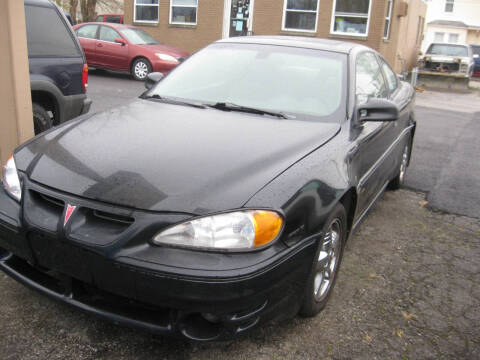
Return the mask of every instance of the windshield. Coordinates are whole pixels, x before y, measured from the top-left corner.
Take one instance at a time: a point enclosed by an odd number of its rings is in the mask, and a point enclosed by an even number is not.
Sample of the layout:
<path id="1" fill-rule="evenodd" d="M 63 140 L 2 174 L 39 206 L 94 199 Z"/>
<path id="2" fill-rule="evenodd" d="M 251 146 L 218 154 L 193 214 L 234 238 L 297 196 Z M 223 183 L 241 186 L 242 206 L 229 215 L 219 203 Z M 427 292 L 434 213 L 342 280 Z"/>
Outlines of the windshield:
<path id="1" fill-rule="evenodd" d="M 480 46 L 471 46 L 473 53 L 473 54 L 480 55 Z"/>
<path id="2" fill-rule="evenodd" d="M 140 29 L 130 28 L 123 28 L 119 30 L 121 31 L 122 35 L 126 37 L 129 42 L 136 45 L 148 45 L 159 44 L 159 42 L 150 35 L 144 31 Z"/>
<path id="3" fill-rule="evenodd" d="M 468 50 L 466 46 L 459 45 L 441 44 L 431 44 L 427 52 L 427 54 L 438 55 L 455 56 L 464 57 L 468 56 Z"/>
<path id="4" fill-rule="evenodd" d="M 245 44 L 218 43 L 209 46 L 188 59 L 168 75 L 149 92 L 149 96 L 172 97 L 209 104 L 228 103 L 246 107 L 252 107 L 294 115 L 297 119 L 339 121 L 337 115 L 344 114 L 346 106 L 346 55 L 324 51 L 281 46 Z"/>

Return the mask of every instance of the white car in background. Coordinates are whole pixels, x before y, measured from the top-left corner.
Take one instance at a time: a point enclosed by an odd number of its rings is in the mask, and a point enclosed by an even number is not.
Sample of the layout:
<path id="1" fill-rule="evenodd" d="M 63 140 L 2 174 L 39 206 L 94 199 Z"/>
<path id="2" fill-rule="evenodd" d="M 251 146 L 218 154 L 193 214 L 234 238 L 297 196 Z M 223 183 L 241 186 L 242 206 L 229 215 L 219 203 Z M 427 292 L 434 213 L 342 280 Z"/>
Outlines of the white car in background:
<path id="1" fill-rule="evenodd" d="M 457 77 L 464 78 L 469 78 L 472 76 L 474 68 L 474 62 L 472 50 L 468 45 L 461 44 L 439 43 L 431 43 L 425 54 L 420 55 L 418 62 L 419 74 L 436 75 Z"/>

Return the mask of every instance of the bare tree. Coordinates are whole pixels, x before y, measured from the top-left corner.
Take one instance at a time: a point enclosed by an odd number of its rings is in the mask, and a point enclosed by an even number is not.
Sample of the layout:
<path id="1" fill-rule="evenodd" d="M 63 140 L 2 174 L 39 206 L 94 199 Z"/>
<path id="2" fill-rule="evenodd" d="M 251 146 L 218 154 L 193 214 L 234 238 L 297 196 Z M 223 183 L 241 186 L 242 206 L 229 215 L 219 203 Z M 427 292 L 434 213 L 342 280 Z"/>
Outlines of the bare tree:
<path id="1" fill-rule="evenodd" d="M 97 6 L 103 11 L 107 13 L 116 13 L 120 12 L 123 13 L 124 5 L 124 0 L 97 0 Z"/>
<path id="2" fill-rule="evenodd" d="M 95 13 L 97 0 L 80 0 L 80 5 L 82 17 L 82 21 L 85 22 L 93 21 L 95 17 Z"/>
<path id="3" fill-rule="evenodd" d="M 78 23 L 77 22 L 77 16 L 78 0 L 69 0 L 69 12 L 72 18 L 74 24 Z"/>

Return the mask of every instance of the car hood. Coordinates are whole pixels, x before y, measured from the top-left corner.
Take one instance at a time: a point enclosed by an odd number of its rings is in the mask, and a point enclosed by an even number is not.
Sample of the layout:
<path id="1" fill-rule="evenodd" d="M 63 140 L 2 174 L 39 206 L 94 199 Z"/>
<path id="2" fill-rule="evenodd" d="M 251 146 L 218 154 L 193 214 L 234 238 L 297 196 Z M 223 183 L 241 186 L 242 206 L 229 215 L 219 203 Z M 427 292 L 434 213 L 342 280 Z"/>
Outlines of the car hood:
<path id="1" fill-rule="evenodd" d="M 191 55 L 187 51 L 176 48 L 171 46 L 161 44 L 157 44 L 155 45 L 136 45 L 138 46 L 145 49 L 150 51 L 153 53 L 162 53 L 167 54 L 178 58 L 180 57 L 185 58 Z"/>
<path id="2" fill-rule="evenodd" d="M 213 109 L 200 109 L 139 99 L 126 105 L 83 119 L 74 120 L 25 144 L 15 152 L 15 160 L 20 171 L 26 172 L 30 180 L 80 197 L 144 210 L 182 212 L 194 214 L 201 214 L 241 207 L 252 196 L 270 181 L 300 159 L 332 138 L 339 130 L 339 124 L 287 120 L 236 112 L 226 112 Z"/>

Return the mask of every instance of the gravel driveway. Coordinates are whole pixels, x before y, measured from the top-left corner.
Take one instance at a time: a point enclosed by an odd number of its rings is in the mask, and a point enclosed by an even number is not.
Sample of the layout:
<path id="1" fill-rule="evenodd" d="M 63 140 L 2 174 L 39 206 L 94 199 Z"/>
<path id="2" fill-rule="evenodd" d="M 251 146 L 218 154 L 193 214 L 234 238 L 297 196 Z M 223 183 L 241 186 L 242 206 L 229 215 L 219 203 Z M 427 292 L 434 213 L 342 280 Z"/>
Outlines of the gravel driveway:
<path id="1" fill-rule="evenodd" d="M 480 358 L 480 220 L 432 212 L 425 208 L 424 194 L 402 190 L 397 192 L 387 192 L 348 243 L 335 291 L 325 310 L 314 319 L 296 318 L 291 321 L 259 328 L 245 337 L 232 342 L 199 344 L 159 337 L 119 327 L 83 314 L 64 305 L 56 303 L 23 287 L 4 275 L 0 275 L 0 359 L 7 359 L 269 359 L 316 359 L 320 358 L 343 359 L 429 359 Z"/>

